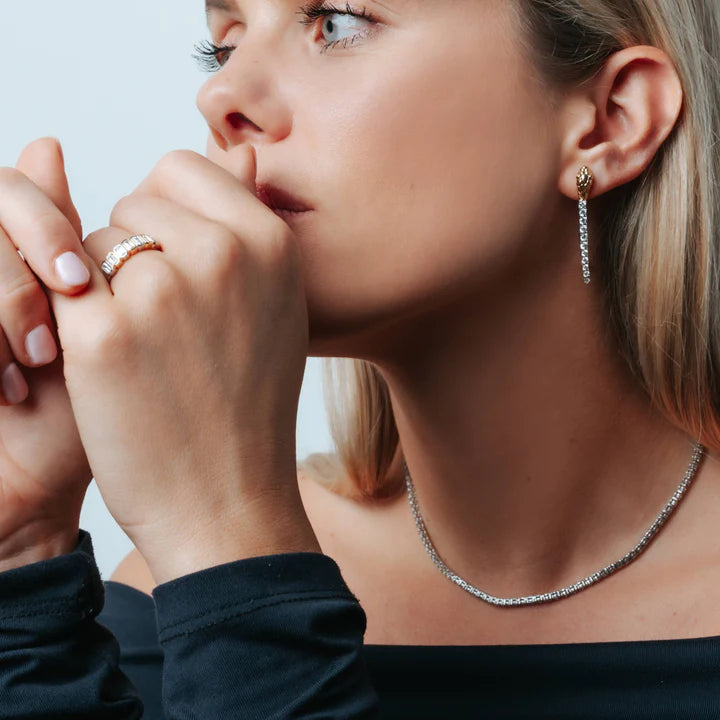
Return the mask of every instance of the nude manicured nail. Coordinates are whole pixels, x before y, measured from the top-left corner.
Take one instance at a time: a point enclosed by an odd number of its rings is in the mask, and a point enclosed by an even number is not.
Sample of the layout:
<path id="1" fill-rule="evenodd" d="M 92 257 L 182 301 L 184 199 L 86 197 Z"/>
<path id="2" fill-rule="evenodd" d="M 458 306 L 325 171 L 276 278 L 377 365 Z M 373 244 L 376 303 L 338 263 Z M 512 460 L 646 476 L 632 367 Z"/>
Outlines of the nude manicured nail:
<path id="1" fill-rule="evenodd" d="M 34 364 L 41 365 L 47 364 L 53 361 L 57 355 L 57 346 L 48 326 L 43 324 L 35 328 L 27 334 L 25 342 L 26 350 L 31 359 Z"/>
<path id="2" fill-rule="evenodd" d="M 7 401 L 12 404 L 17 404 L 23 401 L 27 396 L 29 392 L 28 386 L 19 368 L 15 363 L 11 363 L 4 371 L 1 379 L 3 392 Z"/>
<path id="3" fill-rule="evenodd" d="M 66 252 L 59 256 L 55 261 L 55 270 L 57 274 L 64 283 L 69 286 L 77 286 L 84 285 L 90 280 L 90 273 L 78 255 L 72 252 Z"/>

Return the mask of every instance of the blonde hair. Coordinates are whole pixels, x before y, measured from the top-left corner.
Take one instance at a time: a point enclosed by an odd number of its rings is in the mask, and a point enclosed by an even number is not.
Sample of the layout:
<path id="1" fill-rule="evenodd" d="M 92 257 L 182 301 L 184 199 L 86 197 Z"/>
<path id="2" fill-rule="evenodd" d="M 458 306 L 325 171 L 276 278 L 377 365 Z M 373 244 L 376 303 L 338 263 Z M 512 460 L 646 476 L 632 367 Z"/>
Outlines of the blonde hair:
<path id="1" fill-rule="evenodd" d="M 641 177 L 602 197 L 598 264 L 607 314 L 621 354 L 654 405 L 691 436 L 713 449 L 720 449 L 720 159 L 720 4 L 715 0 L 516 0 L 517 13 L 526 41 L 527 52 L 550 87 L 564 88 L 591 80 L 612 53 L 632 45 L 652 45 L 665 51 L 674 63 L 684 90 L 684 106 L 676 126 Z M 402 492 L 403 478 L 388 472 L 399 449 L 399 440 L 386 383 L 375 366 L 365 361 L 345 358 L 324 358 L 324 383 L 328 413 L 336 454 L 312 454 L 303 462 L 336 492 L 360 498 L 383 498 Z"/>

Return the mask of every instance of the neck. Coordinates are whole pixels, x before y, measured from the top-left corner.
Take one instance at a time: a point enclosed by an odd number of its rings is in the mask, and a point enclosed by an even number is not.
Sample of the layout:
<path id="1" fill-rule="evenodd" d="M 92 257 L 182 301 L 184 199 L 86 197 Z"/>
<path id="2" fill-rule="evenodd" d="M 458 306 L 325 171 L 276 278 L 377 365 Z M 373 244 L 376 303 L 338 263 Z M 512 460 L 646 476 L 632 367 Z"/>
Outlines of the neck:
<path id="1" fill-rule="evenodd" d="M 521 595 L 545 592 L 576 580 L 621 557 L 636 544 L 682 480 L 695 442 L 654 409 L 623 361 L 605 323 L 598 284 L 583 285 L 579 257 L 573 257 L 549 280 L 539 271 L 534 278 L 492 289 L 492 298 L 465 299 L 460 310 L 447 308 L 393 339 L 392 349 L 373 359 L 388 383 L 401 443 L 428 532 L 441 557 L 455 573 L 493 595 Z"/>

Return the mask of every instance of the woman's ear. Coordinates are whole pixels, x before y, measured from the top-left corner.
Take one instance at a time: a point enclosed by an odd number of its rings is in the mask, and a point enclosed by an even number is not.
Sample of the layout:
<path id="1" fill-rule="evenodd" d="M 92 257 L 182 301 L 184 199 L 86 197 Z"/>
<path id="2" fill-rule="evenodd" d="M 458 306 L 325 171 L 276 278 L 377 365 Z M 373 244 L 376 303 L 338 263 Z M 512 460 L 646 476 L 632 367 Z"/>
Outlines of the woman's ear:
<path id="1" fill-rule="evenodd" d="M 595 197 L 634 180 L 646 169 L 676 124 L 682 108 L 683 94 L 681 82 L 673 63 L 665 52 L 652 46 L 634 46 L 617 52 L 610 56 L 600 72 L 587 84 L 567 95 L 563 114 L 563 138 L 559 190 L 570 198 L 577 199 L 576 175 L 584 164 L 591 170 L 595 178 L 589 197 Z"/>

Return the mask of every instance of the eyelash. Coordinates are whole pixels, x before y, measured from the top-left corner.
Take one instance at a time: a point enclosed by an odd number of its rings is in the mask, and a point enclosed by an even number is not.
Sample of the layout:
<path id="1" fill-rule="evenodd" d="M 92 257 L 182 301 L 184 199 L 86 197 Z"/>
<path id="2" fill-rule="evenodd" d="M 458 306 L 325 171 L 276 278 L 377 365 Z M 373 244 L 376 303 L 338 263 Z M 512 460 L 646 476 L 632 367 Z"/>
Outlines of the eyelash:
<path id="1" fill-rule="evenodd" d="M 320 3 L 316 0 L 302 7 L 298 14 L 304 15 L 304 19 L 300 21 L 301 24 L 308 25 L 314 24 L 317 19 L 335 14 L 349 16 L 365 20 L 371 24 L 377 23 L 376 18 L 364 7 L 359 10 L 353 9 L 347 1 L 345 10 L 341 10 L 330 3 Z M 341 44 L 345 47 L 353 42 L 362 33 L 358 33 L 351 37 L 326 43 L 321 50 L 323 54 L 328 49 Z"/>
<path id="2" fill-rule="evenodd" d="M 346 2 L 346 10 L 341 10 L 330 3 L 320 3 L 315 0 L 303 6 L 297 13 L 304 16 L 299 22 L 304 25 L 312 25 L 320 18 L 335 14 L 350 16 L 364 19 L 372 24 L 377 22 L 376 18 L 363 7 L 361 10 L 355 10 Z M 221 69 L 227 60 L 223 62 L 221 58 L 224 52 L 228 54 L 234 50 L 236 46 L 226 45 L 216 45 L 212 41 L 202 40 L 194 45 L 193 57 L 204 72 L 216 72 Z M 344 47 L 354 42 L 361 32 L 351 37 L 326 43 L 319 52 L 324 53 L 329 49 L 340 44 Z"/>

